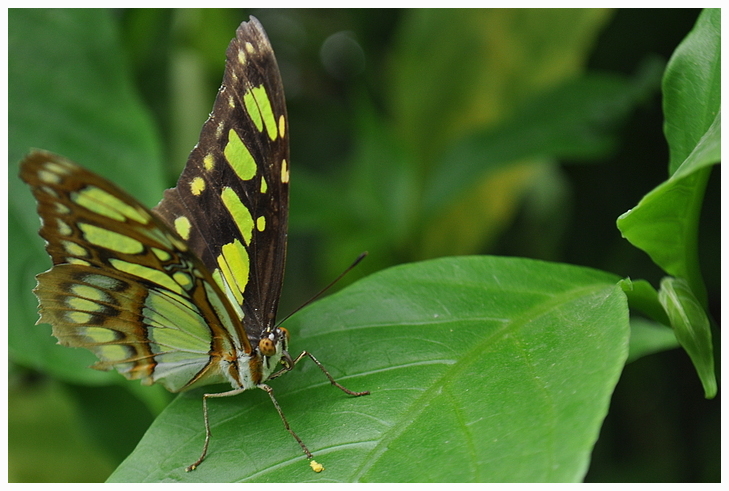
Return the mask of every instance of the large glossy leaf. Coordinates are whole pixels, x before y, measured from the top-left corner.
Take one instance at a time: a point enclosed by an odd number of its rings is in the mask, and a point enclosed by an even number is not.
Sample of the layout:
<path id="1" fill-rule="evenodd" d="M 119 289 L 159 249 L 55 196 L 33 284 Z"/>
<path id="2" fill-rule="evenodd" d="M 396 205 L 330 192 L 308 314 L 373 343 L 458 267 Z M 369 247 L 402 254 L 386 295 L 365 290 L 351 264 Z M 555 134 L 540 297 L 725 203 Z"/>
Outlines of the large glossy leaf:
<path id="1" fill-rule="evenodd" d="M 441 259 L 395 267 L 367 278 L 301 311 L 286 324 L 294 334 L 293 349 L 307 349 L 314 353 L 339 381 L 353 390 L 371 390 L 371 395 L 353 399 L 330 386 L 317 367 L 304 361 L 295 371 L 271 383 L 288 420 L 326 469 L 322 474 L 313 473 L 295 441 L 286 433 L 266 394 L 259 390 L 209 402 L 213 436 L 207 460 L 194 472 L 185 473 L 184 468 L 198 457 L 203 440 L 201 390 L 180 395 L 154 423 L 133 454 L 112 474 L 111 481 L 552 481 L 580 481 L 588 466 L 590 454 L 627 355 L 629 333 L 626 300 L 615 276 L 584 268 L 514 258 L 462 257 Z"/>

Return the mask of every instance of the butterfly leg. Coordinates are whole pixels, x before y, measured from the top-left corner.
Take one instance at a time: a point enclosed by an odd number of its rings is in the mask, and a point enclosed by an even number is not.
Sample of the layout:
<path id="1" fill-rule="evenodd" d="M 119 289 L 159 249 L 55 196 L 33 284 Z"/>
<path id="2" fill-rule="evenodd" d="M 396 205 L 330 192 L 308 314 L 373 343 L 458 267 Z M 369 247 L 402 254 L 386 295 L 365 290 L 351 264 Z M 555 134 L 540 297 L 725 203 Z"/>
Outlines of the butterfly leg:
<path id="1" fill-rule="evenodd" d="M 292 363 L 287 362 L 284 368 L 273 374 L 267 379 L 270 380 L 276 378 L 286 372 L 292 370 L 297 363 L 303 358 L 307 356 L 317 365 L 329 380 L 331 384 L 348 394 L 354 396 L 370 395 L 369 391 L 356 392 L 349 389 L 336 382 L 329 372 L 326 369 L 312 354 L 307 351 L 304 351 L 295 358 Z"/>
<path id="2" fill-rule="evenodd" d="M 202 453 L 198 460 L 186 468 L 186 473 L 196 469 L 202 462 L 205 459 L 208 449 L 211 433 L 208 414 L 207 401 L 208 398 L 225 397 L 233 396 L 239 394 L 245 390 L 244 388 L 240 388 L 229 391 L 220 393 L 204 394 L 203 397 L 203 412 L 206 435 Z"/>
<path id="3" fill-rule="evenodd" d="M 278 412 L 280 417 L 284 424 L 285 428 L 294 438 L 299 444 L 303 451 L 306 455 L 308 459 L 312 459 L 313 456 L 309 450 L 300 438 L 291 428 L 287 420 L 274 395 L 274 390 L 269 386 L 265 384 L 258 384 L 257 387 L 267 392 L 273 404 Z"/>

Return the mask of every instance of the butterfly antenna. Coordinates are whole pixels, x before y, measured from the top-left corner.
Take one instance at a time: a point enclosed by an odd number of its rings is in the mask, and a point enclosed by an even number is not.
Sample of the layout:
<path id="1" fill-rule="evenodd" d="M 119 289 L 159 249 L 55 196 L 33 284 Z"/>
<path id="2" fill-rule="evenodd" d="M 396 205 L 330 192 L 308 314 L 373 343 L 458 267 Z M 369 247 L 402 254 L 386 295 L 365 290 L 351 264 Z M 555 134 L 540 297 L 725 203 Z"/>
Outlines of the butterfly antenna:
<path id="1" fill-rule="evenodd" d="M 287 320 L 296 313 L 301 310 L 305 307 L 313 302 L 322 295 L 346 275 L 350 271 L 355 267 L 368 255 L 367 250 L 358 256 L 352 264 L 348 267 L 341 273 L 330 283 L 311 298 L 286 316 L 286 317 L 276 324 L 279 326 Z"/>

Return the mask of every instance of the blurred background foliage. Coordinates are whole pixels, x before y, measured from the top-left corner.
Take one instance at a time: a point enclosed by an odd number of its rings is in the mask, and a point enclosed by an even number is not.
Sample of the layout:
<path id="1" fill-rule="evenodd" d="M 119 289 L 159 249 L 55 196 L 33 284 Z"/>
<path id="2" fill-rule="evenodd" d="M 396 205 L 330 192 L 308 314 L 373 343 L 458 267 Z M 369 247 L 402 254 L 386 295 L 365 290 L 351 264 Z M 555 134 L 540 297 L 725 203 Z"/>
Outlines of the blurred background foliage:
<path id="1" fill-rule="evenodd" d="M 32 91 L 32 76 L 47 82 L 54 67 L 33 65 L 33 29 L 52 38 L 60 15 L 82 33 L 99 29 L 122 56 L 105 60 L 122 80 L 59 80 L 55 83 L 83 86 L 83 97 L 64 108 L 71 113 L 103 94 L 107 84 L 121 84 L 130 100 L 100 100 L 107 113 L 88 111 L 78 116 L 89 122 L 120 118 L 125 105 L 141 105 L 144 116 L 136 127 L 146 137 L 146 189 L 126 188 L 152 206 L 165 188 L 174 184 L 208 114 L 222 76 L 225 48 L 239 23 L 254 14 L 262 22 L 274 47 L 285 85 L 290 122 L 292 173 L 289 259 L 280 313 L 284 316 L 314 294 L 365 249 L 371 256 L 336 287 L 397 263 L 455 254 L 497 254 L 532 257 L 593 267 L 658 284 L 662 273 L 645 255 L 621 238 L 614 220 L 667 176 L 668 154 L 662 131 L 660 78 L 665 62 L 694 24 L 699 10 L 357 10 L 128 9 L 88 11 L 9 11 L 10 180 L 15 186 L 18 162 L 31 145 L 62 153 L 67 140 L 54 141 L 33 135 L 23 107 L 35 104 L 38 112 L 55 103 L 52 95 Z M 102 481 L 133 447 L 169 395 L 122 383 L 87 387 L 66 374 L 61 383 L 44 375 L 11 326 L 9 410 L 9 481 Z M 586 479 L 592 481 L 719 481 L 719 398 L 707 402 L 686 353 L 673 349 L 629 363 L 617 388 Z M 714 319 L 719 322 L 719 182 L 717 169 L 708 186 L 701 227 L 702 266 Z M 10 313 L 11 323 L 33 324 L 36 315 L 26 307 L 32 281 L 22 282 L 24 314 Z M 108 153 L 109 146 L 90 140 L 84 157 L 65 154 L 91 167 L 94 153 Z M 17 194 L 19 216 L 33 211 L 29 194 L 11 188 L 11 206 Z M 59 40 L 57 64 L 82 64 Z M 47 268 L 47 264 L 23 262 L 27 278 Z M 110 169 L 104 175 L 124 184 L 128 171 Z M 41 241 L 26 239 L 40 251 Z"/>

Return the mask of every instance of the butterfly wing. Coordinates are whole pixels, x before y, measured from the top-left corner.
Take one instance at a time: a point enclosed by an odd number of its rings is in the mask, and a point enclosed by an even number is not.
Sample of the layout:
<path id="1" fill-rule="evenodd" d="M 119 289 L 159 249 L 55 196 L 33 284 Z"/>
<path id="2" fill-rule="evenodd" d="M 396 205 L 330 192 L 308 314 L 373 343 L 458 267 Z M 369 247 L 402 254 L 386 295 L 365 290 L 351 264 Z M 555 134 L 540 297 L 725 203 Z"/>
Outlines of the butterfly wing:
<path id="1" fill-rule="evenodd" d="M 35 292 L 40 302 L 41 322 L 50 323 L 61 345 L 88 348 L 101 360 L 93 367 L 99 369 L 116 369 L 129 379 L 141 379 L 146 384 L 158 382 L 175 392 L 195 385 L 226 381 L 220 362 L 226 353 L 235 353 L 238 333 L 242 328 L 233 310 L 210 275 L 181 239 L 140 203 L 110 182 L 52 153 L 39 151 L 30 154 L 21 164 L 21 178 L 30 185 L 37 202 L 42 224 L 40 234 L 47 242 L 46 247 L 54 266 L 39 276 Z M 245 337 L 240 348 L 250 350 Z"/>
<path id="2" fill-rule="evenodd" d="M 167 190 L 162 201 L 153 210 L 169 227 L 175 229 L 209 270 L 236 310 L 253 345 L 273 327 L 283 280 L 286 246 L 288 212 L 289 162 L 288 128 L 283 88 L 273 51 L 261 24 L 252 16 L 250 22 L 242 23 L 227 50 L 224 79 L 215 101 L 212 113 L 202 128 L 199 143 L 192 152 L 175 188 Z"/>

